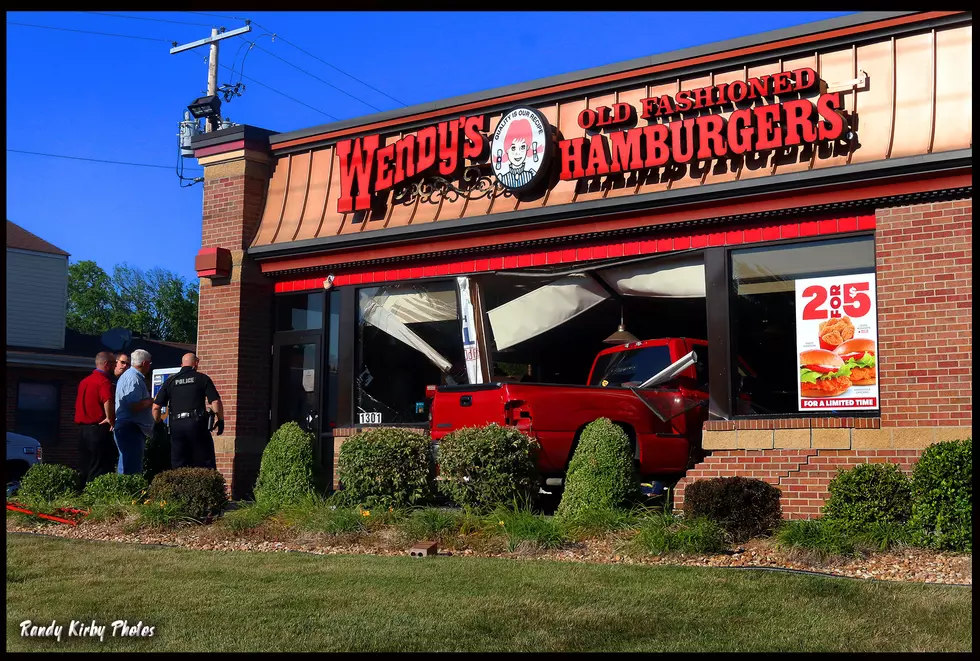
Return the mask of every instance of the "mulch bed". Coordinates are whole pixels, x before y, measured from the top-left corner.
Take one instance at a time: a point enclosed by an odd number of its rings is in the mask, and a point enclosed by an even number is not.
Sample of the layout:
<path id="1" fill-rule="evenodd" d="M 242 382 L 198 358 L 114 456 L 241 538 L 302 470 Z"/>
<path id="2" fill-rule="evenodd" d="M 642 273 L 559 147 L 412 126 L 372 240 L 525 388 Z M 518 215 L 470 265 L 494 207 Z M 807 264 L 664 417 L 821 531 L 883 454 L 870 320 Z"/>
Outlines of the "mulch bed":
<path id="1" fill-rule="evenodd" d="M 863 557 L 822 560 L 802 554 L 778 550 L 766 539 L 750 540 L 726 554 L 690 556 L 678 554 L 660 557 L 638 557 L 627 555 L 617 548 L 621 545 L 614 538 L 572 543 L 560 549 L 547 550 L 523 545 L 511 552 L 497 548 L 440 548 L 440 555 L 534 559 L 611 564 L 677 565 L 709 567 L 755 567 L 787 569 L 822 573 L 853 578 L 940 584 L 972 585 L 972 555 L 945 553 L 909 548 L 871 554 Z M 271 529 L 264 526 L 244 536 L 237 536 L 222 526 L 187 526 L 165 531 L 143 530 L 125 533 L 122 523 L 86 522 L 76 527 L 47 524 L 27 524 L 8 518 L 6 531 L 42 534 L 73 539 L 173 546 L 201 550 L 271 552 L 303 552 L 320 555 L 369 554 L 384 556 L 408 555 L 408 545 L 401 544 L 391 530 L 344 536 L 304 533 L 289 529 Z"/>

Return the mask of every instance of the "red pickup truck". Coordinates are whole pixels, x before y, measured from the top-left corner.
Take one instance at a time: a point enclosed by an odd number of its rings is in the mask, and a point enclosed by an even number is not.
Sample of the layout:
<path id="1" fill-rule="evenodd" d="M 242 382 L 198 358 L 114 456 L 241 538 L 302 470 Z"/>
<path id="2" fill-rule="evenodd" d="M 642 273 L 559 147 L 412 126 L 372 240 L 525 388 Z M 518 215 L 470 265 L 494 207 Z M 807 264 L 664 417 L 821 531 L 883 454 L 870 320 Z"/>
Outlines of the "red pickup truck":
<path id="1" fill-rule="evenodd" d="M 603 350 L 596 357 L 585 385 L 526 384 L 506 382 L 461 386 L 438 386 L 431 405 L 430 433 L 434 443 L 455 429 L 492 423 L 513 426 L 536 438 L 541 446 L 539 469 L 544 478 L 564 476 L 579 436 L 585 425 L 604 416 L 622 426 L 630 438 L 641 477 L 669 478 L 678 476 L 687 470 L 693 449 L 699 448 L 702 423 L 707 417 L 707 342 L 695 339 L 671 338 L 633 342 Z"/>

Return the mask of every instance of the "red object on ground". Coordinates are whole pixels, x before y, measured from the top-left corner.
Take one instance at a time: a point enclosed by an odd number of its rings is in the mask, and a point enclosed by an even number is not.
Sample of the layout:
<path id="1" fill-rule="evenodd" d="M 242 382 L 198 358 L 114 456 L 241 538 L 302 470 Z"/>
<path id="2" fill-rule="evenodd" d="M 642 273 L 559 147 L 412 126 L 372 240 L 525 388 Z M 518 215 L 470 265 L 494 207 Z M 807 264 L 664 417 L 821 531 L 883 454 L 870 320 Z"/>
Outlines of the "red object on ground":
<path id="1" fill-rule="evenodd" d="M 88 511 L 71 508 L 59 508 L 54 511 L 73 517 L 69 519 L 57 516 L 35 512 L 22 506 L 18 503 L 12 502 L 6 504 L 6 509 L 24 513 L 60 523 L 73 526 L 77 526 L 80 519 L 85 517 L 90 513 Z"/>

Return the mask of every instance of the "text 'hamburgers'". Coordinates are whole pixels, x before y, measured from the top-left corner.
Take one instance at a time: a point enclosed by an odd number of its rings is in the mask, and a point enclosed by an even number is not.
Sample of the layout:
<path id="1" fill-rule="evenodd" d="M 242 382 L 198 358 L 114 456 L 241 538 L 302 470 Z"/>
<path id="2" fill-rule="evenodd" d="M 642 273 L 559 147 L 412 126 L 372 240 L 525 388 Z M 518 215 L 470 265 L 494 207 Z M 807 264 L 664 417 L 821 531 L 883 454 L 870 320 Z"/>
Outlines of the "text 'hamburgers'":
<path id="1" fill-rule="evenodd" d="M 849 377 L 850 369 L 841 357 L 830 351 L 822 349 L 814 349 L 800 353 L 800 365 L 801 397 L 834 397 L 841 394 L 851 387 L 852 383 Z"/>
<path id="2" fill-rule="evenodd" d="M 875 342 L 866 338 L 856 338 L 843 342 L 833 351 L 843 360 L 850 371 L 850 380 L 854 386 L 876 385 L 876 371 Z"/>

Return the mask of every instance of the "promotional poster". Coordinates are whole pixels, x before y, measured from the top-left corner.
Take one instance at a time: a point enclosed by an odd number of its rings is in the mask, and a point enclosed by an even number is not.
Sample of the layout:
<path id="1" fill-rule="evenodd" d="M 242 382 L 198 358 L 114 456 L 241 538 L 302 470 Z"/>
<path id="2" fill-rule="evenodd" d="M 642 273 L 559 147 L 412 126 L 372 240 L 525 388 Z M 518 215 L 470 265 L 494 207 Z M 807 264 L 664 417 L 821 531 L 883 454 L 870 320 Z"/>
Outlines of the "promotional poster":
<path id="1" fill-rule="evenodd" d="M 875 274 L 868 273 L 851 275 L 796 280 L 796 318 L 799 379 L 798 394 L 800 411 L 829 411 L 878 409 L 878 387 L 876 304 Z"/>

